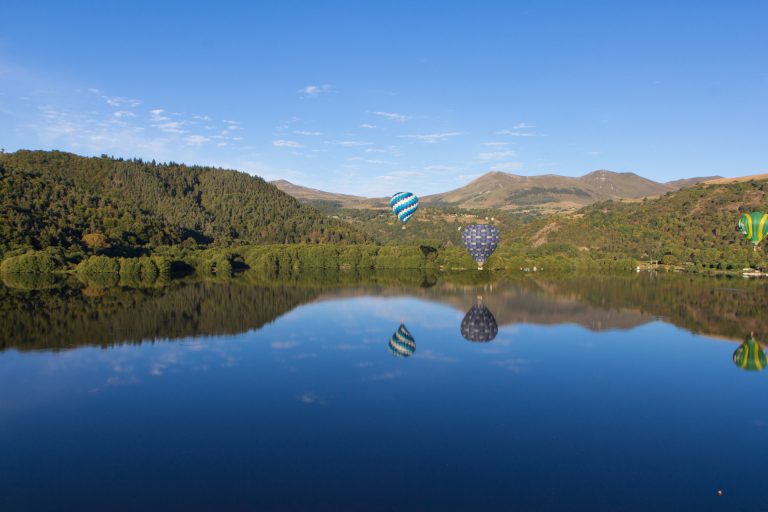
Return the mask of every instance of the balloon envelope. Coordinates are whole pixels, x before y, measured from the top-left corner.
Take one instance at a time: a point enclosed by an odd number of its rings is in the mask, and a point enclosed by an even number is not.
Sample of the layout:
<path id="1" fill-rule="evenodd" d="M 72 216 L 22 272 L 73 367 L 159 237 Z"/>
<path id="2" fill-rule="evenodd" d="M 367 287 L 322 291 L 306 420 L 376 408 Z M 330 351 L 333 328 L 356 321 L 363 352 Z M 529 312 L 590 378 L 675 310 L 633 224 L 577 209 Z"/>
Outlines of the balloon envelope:
<path id="1" fill-rule="evenodd" d="M 750 337 L 736 349 L 733 355 L 733 363 L 743 369 L 751 371 L 762 371 L 767 365 L 767 358 L 765 353 L 756 340 Z"/>
<path id="2" fill-rule="evenodd" d="M 741 215 L 738 224 L 738 230 L 755 246 L 761 242 L 768 232 L 768 214 L 761 212 L 752 212 L 750 213 Z"/>
<path id="3" fill-rule="evenodd" d="M 407 223 L 414 214 L 418 208 L 419 200 L 417 196 L 410 192 L 398 192 L 392 196 L 389 204 L 392 208 L 394 213 L 403 224 Z"/>
<path id="4" fill-rule="evenodd" d="M 390 352 L 397 357 L 409 357 L 415 352 L 416 348 L 415 340 L 404 324 L 401 323 L 399 328 L 391 337 L 388 344 Z"/>
<path id="5" fill-rule="evenodd" d="M 464 338 L 473 342 L 489 342 L 495 338 L 498 332 L 498 326 L 494 316 L 488 308 L 479 300 L 467 313 L 463 319 L 461 325 L 461 333 Z"/>
<path id="6" fill-rule="evenodd" d="M 500 240 L 500 232 L 495 226 L 484 224 L 474 224 L 466 227 L 462 234 L 462 238 L 464 246 L 470 255 L 481 269 L 482 266 L 496 249 Z"/>

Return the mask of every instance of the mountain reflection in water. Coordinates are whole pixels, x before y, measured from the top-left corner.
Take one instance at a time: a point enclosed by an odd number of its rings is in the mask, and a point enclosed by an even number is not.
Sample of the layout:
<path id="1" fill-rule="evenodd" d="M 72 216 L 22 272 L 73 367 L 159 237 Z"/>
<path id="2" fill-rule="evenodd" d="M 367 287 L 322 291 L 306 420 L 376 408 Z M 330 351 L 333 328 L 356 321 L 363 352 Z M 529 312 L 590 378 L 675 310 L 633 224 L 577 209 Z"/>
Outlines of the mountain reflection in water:
<path id="1" fill-rule="evenodd" d="M 3 316 L 0 349 L 63 349 L 86 345 L 107 346 L 197 336 L 239 333 L 259 328 L 302 304 L 358 296 L 410 296 L 446 304 L 467 313 L 459 328 L 463 336 L 470 341 L 491 341 L 495 336 L 499 325 L 526 323 L 547 325 L 578 324 L 590 330 L 629 329 L 660 319 L 695 333 L 742 341 L 749 332 L 768 333 L 768 320 L 761 309 L 768 300 L 768 289 L 762 282 L 697 278 L 677 275 L 649 276 L 572 276 L 544 278 L 500 279 L 475 285 L 467 276 L 434 277 L 417 273 L 404 276 L 352 276 L 346 281 L 337 272 L 286 279 L 256 280 L 243 276 L 227 281 L 185 281 L 152 288 L 99 288 L 61 284 L 38 289 L 21 289 L 0 285 L 0 312 Z M 468 298 L 483 297 L 469 307 Z"/>

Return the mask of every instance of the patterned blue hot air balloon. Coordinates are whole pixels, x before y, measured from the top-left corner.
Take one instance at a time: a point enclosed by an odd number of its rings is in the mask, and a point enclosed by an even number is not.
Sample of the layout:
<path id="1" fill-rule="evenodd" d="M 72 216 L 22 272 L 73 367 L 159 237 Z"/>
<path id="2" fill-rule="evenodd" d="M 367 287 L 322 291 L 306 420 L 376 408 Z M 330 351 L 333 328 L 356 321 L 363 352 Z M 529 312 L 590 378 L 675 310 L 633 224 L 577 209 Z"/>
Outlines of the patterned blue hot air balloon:
<path id="1" fill-rule="evenodd" d="M 415 352 L 416 348 L 415 340 L 404 324 L 401 323 L 397 331 L 391 337 L 388 344 L 390 352 L 397 357 L 409 357 Z"/>
<path id="2" fill-rule="evenodd" d="M 495 226 L 486 224 L 474 224 L 466 227 L 463 232 L 462 237 L 465 248 L 478 265 L 478 269 L 482 270 L 484 264 L 495 250 L 500 240 L 500 232 Z"/>
<path id="3" fill-rule="evenodd" d="M 463 319 L 461 325 L 461 333 L 464 338 L 473 342 L 489 342 L 495 338 L 498 332 L 498 326 L 495 318 L 489 309 L 482 303 L 482 297 L 478 297 L 477 302 L 467 313 Z"/>
<path id="4" fill-rule="evenodd" d="M 403 223 L 403 229 L 405 225 L 415 213 L 418 208 L 419 200 L 417 196 L 410 192 L 399 192 L 393 195 L 389 203 L 398 219 Z"/>

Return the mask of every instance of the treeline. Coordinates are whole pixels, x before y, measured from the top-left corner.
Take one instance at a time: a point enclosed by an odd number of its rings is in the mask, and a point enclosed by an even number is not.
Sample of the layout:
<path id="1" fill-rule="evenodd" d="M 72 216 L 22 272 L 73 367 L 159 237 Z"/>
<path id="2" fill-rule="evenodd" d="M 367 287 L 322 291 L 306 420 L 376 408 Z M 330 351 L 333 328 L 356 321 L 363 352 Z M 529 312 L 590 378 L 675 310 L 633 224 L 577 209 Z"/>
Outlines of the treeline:
<path id="1" fill-rule="evenodd" d="M 302 204 L 262 179 L 240 172 L 208 167 L 108 158 L 88 158 L 57 151 L 20 151 L 0 155 L 0 258 L 19 255 L 31 249 L 61 248 L 64 257 L 73 262 L 96 252 L 114 256 L 145 255 L 160 245 L 219 246 L 247 243 L 353 243 L 367 241 L 367 236 L 340 221 L 326 217 L 310 206 Z"/>

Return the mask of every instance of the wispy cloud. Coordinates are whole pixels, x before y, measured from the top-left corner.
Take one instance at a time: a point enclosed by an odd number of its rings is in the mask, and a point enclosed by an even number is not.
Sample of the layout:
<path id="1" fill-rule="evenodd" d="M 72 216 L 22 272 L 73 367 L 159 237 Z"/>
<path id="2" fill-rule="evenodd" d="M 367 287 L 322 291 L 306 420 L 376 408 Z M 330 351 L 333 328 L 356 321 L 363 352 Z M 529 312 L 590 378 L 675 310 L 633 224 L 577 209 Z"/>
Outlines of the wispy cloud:
<path id="1" fill-rule="evenodd" d="M 502 163 L 497 163 L 491 166 L 491 170 L 496 171 L 501 171 L 506 172 L 510 171 L 519 170 L 523 167 L 521 162 L 500 162 Z"/>
<path id="2" fill-rule="evenodd" d="M 492 147 L 501 147 L 508 146 L 510 142 L 496 141 L 491 141 L 489 142 L 485 142 L 481 143 L 482 145 Z"/>
<path id="3" fill-rule="evenodd" d="M 506 129 L 495 132 L 497 135 L 501 135 L 521 137 L 539 137 L 546 136 L 545 134 L 530 132 L 525 132 L 507 129 Z"/>
<path id="4" fill-rule="evenodd" d="M 313 131 L 300 130 L 296 130 L 292 132 L 297 135 L 312 136 L 319 136 L 323 134 L 321 132 Z"/>
<path id="5" fill-rule="evenodd" d="M 435 143 L 442 142 L 450 138 L 458 136 L 462 134 L 461 132 L 445 132 L 441 133 L 424 134 L 410 135 L 404 135 L 400 137 L 412 139 L 431 144 Z"/>
<path id="6" fill-rule="evenodd" d="M 115 96 L 111 96 L 104 94 L 101 90 L 94 88 L 89 88 L 88 91 L 99 96 L 109 105 L 115 107 L 124 107 L 133 108 L 137 107 L 143 103 L 142 101 L 134 98 Z"/>
<path id="7" fill-rule="evenodd" d="M 150 120 L 154 122 L 158 122 L 165 121 L 170 119 L 169 117 L 165 116 L 165 111 L 162 109 L 152 109 L 154 110 L 150 110 Z"/>
<path id="8" fill-rule="evenodd" d="M 334 141 L 326 141 L 327 144 L 332 144 L 341 146 L 350 147 L 368 146 L 374 143 L 365 141 L 347 140 L 336 140 Z"/>
<path id="9" fill-rule="evenodd" d="M 201 146 L 206 143 L 211 141 L 211 139 L 202 135 L 190 135 L 185 137 L 185 140 L 188 145 L 195 146 Z"/>
<path id="10" fill-rule="evenodd" d="M 379 111 L 375 111 L 371 114 L 393 121 L 404 122 L 411 118 L 406 115 L 400 113 Z"/>
<path id="11" fill-rule="evenodd" d="M 512 127 L 513 130 L 519 130 L 535 128 L 535 125 L 529 124 L 522 122 L 517 124 Z"/>
<path id="12" fill-rule="evenodd" d="M 369 129 L 373 129 L 377 128 L 377 126 L 372 124 L 365 123 L 360 125 L 361 128 Z"/>
<path id="13" fill-rule="evenodd" d="M 280 139 L 272 141 L 272 145 L 276 147 L 299 148 L 303 147 L 303 145 L 296 141 Z"/>
<path id="14" fill-rule="evenodd" d="M 155 124 L 154 126 L 162 131 L 167 133 L 180 134 L 186 133 L 188 132 L 181 127 L 186 123 L 183 121 L 169 121 L 161 123 Z"/>
<path id="15" fill-rule="evenodd" d="M 331 91 L 332 87 L 328 83 L 323 85 L 309 85 L 302 88 L 299 92 L 305 96 L 314 97 L 327 92 Z"/>
<path id="16" fill-rule="evenodd" d="M 130 111 L 122 110 L 121 111 L 117 111 L 113 113 L 113 116 L 119 119 L 126 118 L 131 118 L 136 117 L 136 114 Z"/>
<path id="17" fill-rule="evenodd" d="M 512 157 L 516 156 L 516 152 L 512 150 L 505 151 L 483 152 L 478 155 L 479 160 L 492 160 Z"/>

